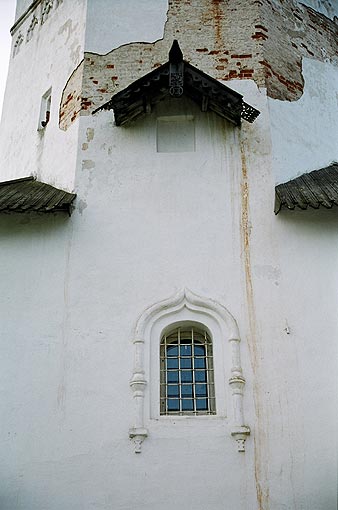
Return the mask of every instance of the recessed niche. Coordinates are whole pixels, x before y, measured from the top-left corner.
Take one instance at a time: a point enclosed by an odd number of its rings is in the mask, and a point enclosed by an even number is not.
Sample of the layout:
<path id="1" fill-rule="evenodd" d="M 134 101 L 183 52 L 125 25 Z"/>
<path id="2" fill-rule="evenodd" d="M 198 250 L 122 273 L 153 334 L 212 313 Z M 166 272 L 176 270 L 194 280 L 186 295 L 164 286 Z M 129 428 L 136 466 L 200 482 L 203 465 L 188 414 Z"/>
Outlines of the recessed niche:
<path id="1" fill-rule="evenodd" d="M 48 123 L 50 119 L 51 105 L 51 95 L 52 89 L 50 88 L 42 97 L 41 101 L 40 112 L 38 128 L 38 130 L 43 130 L 46 126 Z"/>
<path id="2" fill-rule="evenodd" d="M 167 153 L 178 152 L 195 152 L 195 130 L 194 117 L 191 115 L 176 115 L 174 116 L 165 116 L 157 118 L 157 152 Z"/>

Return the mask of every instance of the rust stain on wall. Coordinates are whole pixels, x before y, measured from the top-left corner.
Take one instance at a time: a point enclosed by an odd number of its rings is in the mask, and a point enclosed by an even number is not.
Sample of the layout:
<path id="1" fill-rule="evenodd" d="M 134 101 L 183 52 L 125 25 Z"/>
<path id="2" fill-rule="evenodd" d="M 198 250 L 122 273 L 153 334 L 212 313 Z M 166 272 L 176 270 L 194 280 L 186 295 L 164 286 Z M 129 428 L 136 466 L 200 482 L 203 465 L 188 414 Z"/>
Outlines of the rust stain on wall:
<path id="1" fill-rule="evenodd" d="M 251 236 L 249 190 L 248 173 L 244 145 L 242 141 L 240 145 L 241 157 L 241 226 L 242 248 L 242 257 L 244 266 L 245 282 L 246 304 L 249 328 L 248 345 L 253 373 L 253 383 L 254 401 L 256 417 L 256 428 L 254 432 L 254 464 L 256 495 L 259 506 L 259 510 L 269 510 L 269 489 L 267 467 L 268 457 L 268 448 L 266 418 L 263 405 L 264 400 L 261 391 L 261 351 L 256 321 L 254 292 L 251 267 L 251 249 L 250 240 Z"/>
<path id="2" fill-rule="evenodd" d="M 221 4 L 222 0 L 212 0 L 211 9 L 212 19 L 214 20 L 215 34 L 215 45 L 219 47 L 222 47 L 223 38 L 222 37 L 223 14 L 223 12 L 220 4 Z"/>

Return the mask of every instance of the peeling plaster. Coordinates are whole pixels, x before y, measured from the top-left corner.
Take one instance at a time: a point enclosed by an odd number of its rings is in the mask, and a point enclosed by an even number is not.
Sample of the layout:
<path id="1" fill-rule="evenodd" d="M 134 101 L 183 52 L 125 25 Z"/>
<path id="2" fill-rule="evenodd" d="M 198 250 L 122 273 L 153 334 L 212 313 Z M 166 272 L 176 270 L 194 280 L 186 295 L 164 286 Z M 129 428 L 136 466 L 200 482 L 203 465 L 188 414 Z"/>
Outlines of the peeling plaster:
<path id="1" fill-rule="evenodd" d="M 77 203 L 77 208 L 80 214 L 82 215 L 82 213 L 87 207 L 87 203 L 82 199 L 80 199 Z"/>
<path id="2" fill-rule="evenodd" d="M 284 2 L 277 0 L 263 0 L 259 1 L 233 0 L 226 2 L 203 0 L 192 0 L 184 3 L 170 0 L 163 38 L 152 43 L 136 42 L 121 45 L 104 54 L 89 51 L 85 52 L 83 64 L 71 75 L 63 93 L 60 109 L 60 127 L 66 130 L 79 114 L 87 115 L 108 100 L 115 93 L 168 60 L 168 52 L 174 38 L 178 38 L 185 59 L 216 79 L 223 81 L 238 79 L 246 80 L 253 79 L 259 87 L 266 87 L 269 97 L 286 101 L 293 101 L 302 97 L 304 85 L 302 62 L 304 57 L 325 61 L 338 65 L 338 27 L 332 20 L 295 0 Z M 203 38 L 199 31 L 203 26 Z"/>
<path id="3" fill-rule="evenodd" d="M 58 31 L 58 35 L 60 35 L 64 33 L 65 32 L 67 32 L 67 38 L 65 42 L 65 44 L 68 43 L 69 40 L 72 34 L 77 28 L 78 24 L 75 25 L 73 29 L 72 23 L 72 19 L 68 19 L 59 29 Z"/>
<path id="4" fill-rule="evenodd" d="M 87 128 L 86 132 L 86 136 L 87 140 L 88 143 L 94 139 L 94 132 L 95 132 L 93 128 Z"/>
<path id="5" fill-rule="evenodd" d="M 162 38 L 167 15 L 168 5 L 168 0 L 142 0 L 142 2 L 136 2 L 133 0 L 114 1 L 108 2 L 105 0 L 88 0 L 86 27 L 85 50 L 101 54 L 111 51 L 111 49 L 137 41 L 152 42 Z"/>
<path id="6" fill-rule="evenodd" d="M 90 169 L 88 170 L 95 168 L 95 162 L 91 160 L 83 160 L 82 163 L 82 169 L 85 170 Z"/>
<path id="7" fill-rule="evenodd" d="M 262 9 L 262 23 L 267 29 L 267 41 L 262 43 L 263 54 L 264 58 L 260 63 L 265 67 L 265 73 L 267 90 L 269 98 L 291 101 L 297 100 L 302 96 L 304 88 L 303 65 L 303 59 L 308 58 L 322 62 L 326 60 L 338 66 L 338 27 L 332 20 L 308 7 L 291 0 L 284 2 L 273 0 L 275 8 L 272 12 L 268 9 Z"/>
<path id="8" fill-rule="evenodd" d="M 274 167 L 275 179 L 277 183 L 284 182 L 303 173 L 327 166 L 338 159 L 338 148 L 337 139 L 338 127 L 336 91 L 334 84 L 338 83 L 338 67 L 311 59 L 303 59 L 303 69 L 305 85 L 302 97 L 296 102 L 290 102 L 268 99 L 271 122 L 271 133 L 274 158 Z"/>

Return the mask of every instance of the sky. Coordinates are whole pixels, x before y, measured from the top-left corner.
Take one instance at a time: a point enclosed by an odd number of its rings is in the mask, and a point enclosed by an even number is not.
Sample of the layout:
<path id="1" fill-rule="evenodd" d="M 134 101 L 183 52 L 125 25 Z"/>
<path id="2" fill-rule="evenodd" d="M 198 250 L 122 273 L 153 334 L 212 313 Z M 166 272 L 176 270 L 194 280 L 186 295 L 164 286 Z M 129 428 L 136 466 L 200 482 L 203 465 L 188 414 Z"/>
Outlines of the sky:
<path id="1" fill-rule="evenodd" d="M 5 89 L 10 53 L 11 42 L 10 29 L 14 25 L 14 20 L 16 0 L 0 0 L 0 117 L 1 115 L 3 98 Z"/>

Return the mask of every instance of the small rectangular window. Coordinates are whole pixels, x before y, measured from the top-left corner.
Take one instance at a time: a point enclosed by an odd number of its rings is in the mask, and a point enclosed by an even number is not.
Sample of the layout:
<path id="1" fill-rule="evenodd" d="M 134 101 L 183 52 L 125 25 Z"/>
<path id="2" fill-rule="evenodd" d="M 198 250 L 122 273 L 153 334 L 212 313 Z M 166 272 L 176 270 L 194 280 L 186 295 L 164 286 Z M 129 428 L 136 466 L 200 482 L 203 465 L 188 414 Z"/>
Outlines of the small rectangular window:
<path id="1" fill-rule="evenodd" d="M 51 105 L 51 95 L 52 89 L 50 88 L 42 97 L 41 101 L 40 114 L 39 121 L 38 130 L 43 130 L 47 125 L 50 119 Z"/>

